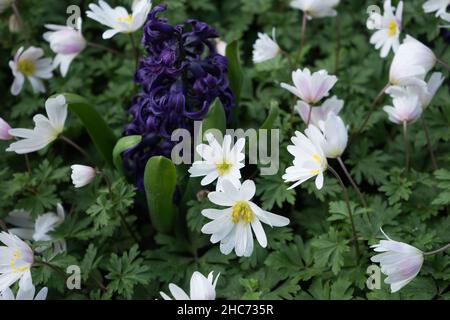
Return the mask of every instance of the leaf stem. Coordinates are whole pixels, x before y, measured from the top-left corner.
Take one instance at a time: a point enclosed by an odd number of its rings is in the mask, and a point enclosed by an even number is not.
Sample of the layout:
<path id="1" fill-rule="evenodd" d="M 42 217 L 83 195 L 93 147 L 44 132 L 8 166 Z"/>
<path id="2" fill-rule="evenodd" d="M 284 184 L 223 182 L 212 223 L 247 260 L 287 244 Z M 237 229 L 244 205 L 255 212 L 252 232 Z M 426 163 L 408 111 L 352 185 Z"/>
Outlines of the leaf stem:
<path id="1" fill-rule="evenodd" d="M 300 46 L 299 51 L 295 60 L 297 64 L 299 64 L 304 46 L 305 39 L 305 35 L 307 24 L 307 14 L 305 13 L 303 13 L 301 29 L 300 42 Z"/>
<path id="2" fill-rule="evenodd" d="M 439 58 L 436 58 L 437 63 L 441 64 L 441 65 L 449 71 L 450 71 L 450 65 L 445 62 Z"/>
<path id="3" fill-rule="evenodd" d="M 424 131 L 427 142 L 427 144 L 431 160 L 432 164 L 434 170 L 438 170 L 438 166 L 431 142 L 430 133 L 424 117 L 422 115 L 421 120 L 422 126 Z"/>
<path id="4" fill-rule="evenodd" d="M 340 165 L 346 176 L 355 190 L 358 195 L 363 206 L 367 209 L 368 207 L 367 203 L 362 193 L 356 183 L 353 179 L 346 166 L 341 157 L 338 157 L 337 159 Z"/>
<path id="5" fill-rule="evenodd" d="M 446 249 L 450 249 L 450 243 L 446 245 L 445 246 L 435 250 L 434 251 L 426 252 L 422 253 L 426 256 L 435 255 L 435 254 L 448 250 Z"/>
<path id="6" fill-rule="evenodd" d="M 137 69 L 139 62 L 139 57 L 140 55 L 138 47 L 137 47 L 135 39 L 132 33 L 129 34 L 129 35 L 132 47 L 134 53 L 135 63 L 136 69 Z"/>
<path id="7" fill-rule="evenodd" d="M 73 141 L 70 139 L 64 136 L 65 135 L 60 135 L 60 137 L 59 138 L 66 143 L 74 148 L 78 151 L 86 158 L 90 160 L 92 160 L 90 155 L 81 147 Z"/>
<path id="8" fill-rule="evenodd" d="M 103 45 L 91 42 L 87 42 L 87 46 L 94 48 L 105 50 L 115 55 L 119 56 L 123 58 L 126 57 L 123 53 L 115 49 L 111 48 L 108 47 Z"/>
<path id="9" fill-rule="evenodd" d="M 343 181 L 337 172 L 329 165 L 328 164 L 328 168 L 333 175 L 335 176 L 342 188 L 344 197 L 348 212 L 350 220 L 355 248 L 356 255 L 359 260 L 360 254 L 358 240 L 358 236 L 356 230 L 354 222 L 353 214 L 351 208 L 349 196 L 348 191 Z"/>
<path id="10" fill-rule="evenodd" d="M 403 124 L 403 135 L 404 139 L 405 155 L 405 165 L 406 175 L 410 174 L 409 173 L 410 165 L 410 148 L 408 134 L 408 125 L 406 121 L 404 121 Z"/>

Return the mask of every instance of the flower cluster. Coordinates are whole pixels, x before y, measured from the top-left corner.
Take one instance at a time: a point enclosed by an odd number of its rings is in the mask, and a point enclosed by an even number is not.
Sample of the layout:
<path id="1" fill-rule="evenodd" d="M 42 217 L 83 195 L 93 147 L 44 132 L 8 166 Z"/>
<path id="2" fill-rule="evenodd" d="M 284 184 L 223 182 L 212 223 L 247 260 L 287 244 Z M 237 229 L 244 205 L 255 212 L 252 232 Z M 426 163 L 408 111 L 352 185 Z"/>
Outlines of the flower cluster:
<path id="1" fill-rule="evenodd" d="M 170 156 L 173 144 L 170 138 L 173 131 L 179 127 L 193 131 L 193 122 L 202 120 L 206 115 L 212 102 L 218 97 L 221 102 L 229 119 L 233 105 L 233 95 L 230 89 L 227 74 L 227 59 L 215 51 L 214 39 L 218 36 L 216 31 L 205 23 L 194 20 L 188 20 L 184 24 L 171 26 L 166 19 L 157 16 L 167 8 L 162 5 L 157 5 L 150 13 L 144 28 L 142 43 L 147 52 L 147 56 L 140 60 L 135 76 L 135 80 L 141 87 L 141 92 L 134 97 L 132 105 L 129 110 L 134 120 L 125 128 L 124 135 L 141 135 L 143 138 L 140 144 L 124 153 L 126 169 L 134 174 L 137 186 L 143 188 L 143 172 L 147 161 L 151 156 L 158 155 Z"/>

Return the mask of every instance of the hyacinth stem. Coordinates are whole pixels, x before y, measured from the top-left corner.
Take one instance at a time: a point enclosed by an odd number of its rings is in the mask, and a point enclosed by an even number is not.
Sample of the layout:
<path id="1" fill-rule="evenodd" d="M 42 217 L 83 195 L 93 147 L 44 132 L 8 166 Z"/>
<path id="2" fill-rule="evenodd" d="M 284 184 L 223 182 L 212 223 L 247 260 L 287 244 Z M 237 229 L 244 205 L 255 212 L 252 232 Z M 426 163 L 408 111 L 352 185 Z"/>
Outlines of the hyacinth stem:
<path id="1" fill-rule="evenodd" d="M 450 249 L 450 243 L 446 245 L 445 246 L 433 251 L 427 252 L 422 253 L 426 256 L 434 255 L 441 252 L 446 251 L 448 249 Z"/>
<path id="2" fill-rule="evenodd" d="M 117 211 L 122 223 L 127 230 L 128 232 L 136 243 L 139 243 L 139 239 L 133 231 L 131 227 L 126 220 L 123 214 L 119 211 Z M 111 182 L 108 177 L 105 173 L 101 172 L 101 174 L 107 186 L 109 195 L 112 203 L 114 203 L 114 196 L 112 190 L 112 186 Z M 113 206 L 113 211 L 115 211 L 114 208 Z"/>
<path id="3" fill-rule="evenodd" d="M 87 46 L 94 48 L 105 50 L 113 54 L 121 57 L 124 58 L 126 57 L 123 53 L 115 49 L 111 48 L 108 47 L 103 45 L 91 42 L 87 42 Z"/>
<path id="4" fill-rule="evenodd" d="M 368 207 L 367 203 L 362 193 L 356 183 L 353 179 L 351 175 L 341 157 L 338 157 L 337 159 L 340 165 L 346 176 L 358 195 L 359 198 L 363 206 L 367 209 Z"/>
<path id="5" fill-rule="evenodd" d="M 77 150 L 78 151 L 86 158 L 90 160 L 91 160 L 91 158 L 89 154 L 81 147 L 73 141 L 70 139 L 62 135 L 60 135 L 60 139 Z"/>
<path id="6" fill-rule="evenodd" d="M 356 256 L 357 256 L 359 260 L 360 254 L 360 253 L 358 241 L 358 237 L 355 226 L 354 221 L 353 214 L 351 208 L 349 196 L 348 191 L 343 181 L 337 172 L 329 165 L 328 164 L 328 168 L 336 178 L 341 186 L 343 190 L 344 197 L 348 212 L 352 230 L 355 247 Z"/>
<path id="7" fill-rule="evenodd" d="M 434 170 L 438 170 L 438 166 L 431 142 L 430 133 L 424 117 L 422 115 L 421 120 L 422 126 L 424 131 L 427 142 L 427 144 L 431 160 L 432 164 Z"/>
<path id="8" fill-rule="evenodd" d="M 304 47 L 305 38 L 305 34 L 307 25 L 307 14 L 305 13 L 303 13 L 301 29 L 300 42 L 300 46 L 299 51 L 296 58 L 296 63 L 299 64 L 300 62 L 301 55 Z"/>
<path id="9" fill-rule="evenodd" d="M 442 60 L 438 58 L 436 58 L 437 63 L 438 63 L 448 70 L 449 72 L 450 70 L 450 65 L 445 62 Z"/>
<path id="10" fill-rule="evenodd" d="M 379 101 L 383 96 L 385 92 L 390 85 L 389 82 L 378 94 L 373 101 L 369 109 L 369 112 L 359 128 L 353 133 L 349 140 L 349 145 L 350 145 L 356 135 L 358 135 L 365 127 L 369 121 Z"/>
<path id="11" fill-rule="evenodd" d="M 130 40 L 134 54 L 136 68 L 138 67 L 139 61 L 139 55 L 140 57 L 139 49 L 136 44 L 135 39 L 132 33 L 129 34 Z"/>
<path id="12" fill-rule="evenodd" d="M 408 134 L 408 125 L 406 121 L 404 121 L 403 124 L 403 132 L 405 151 L 405 165 L 406 175 L 410 174 L 409 173 L 410 165 L 410 150 Z"/>

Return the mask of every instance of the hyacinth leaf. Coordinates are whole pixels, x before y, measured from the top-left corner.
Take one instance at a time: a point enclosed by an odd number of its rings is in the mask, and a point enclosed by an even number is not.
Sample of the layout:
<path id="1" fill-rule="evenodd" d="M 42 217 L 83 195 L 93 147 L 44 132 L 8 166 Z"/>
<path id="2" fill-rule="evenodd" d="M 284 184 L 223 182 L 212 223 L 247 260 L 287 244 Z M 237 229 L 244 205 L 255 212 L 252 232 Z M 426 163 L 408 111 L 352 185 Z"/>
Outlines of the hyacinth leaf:
<path id="1" fill-rule="evenodd" d="M 126 136 L 119 139 L 116 144 L 113 150 L 113 159 L 114 165 L 117 170 L 121 172 L 123 172 L 123 164 L 122 153 L 128 149 L 129 149 L 135 146 L 141 142 L 142 138 L 142 136 L 138 135 L 129 135 L 131 136 Z"/>
<path id="2" fill-rule="evenodd" d="M 162 156 L 153 156 L 147 163 L 144 175 L 144 184 L 150 217 L 153 225 L 156 230 L 163 233 L 170 233 L 174 230 L 175 220 L 177 212 L 177 209 L 173 201 L 173 199 L 177 184 L 176 177 L 176 170 L 175 166 L 171 160 Z"/>
<path id="3" fill-rule="evenodd" d="M 279 107 L 277 102 L 272 100 L 269 112 L 267 117 L 263 124 L 261 125 L 260 129 L 270 130 L 271 129 L 274 127 L 274 124 L 279 115 Z"/>
<path id="4" fill-rule="evenodd" d="M 224 108 L 219 98 L 216 98 L 210 107 L 208 113 L 202 122 L 202 130 L 203 136 L 209 129 L 214 129 L 218 130 L 223 134 L 226 129 L 226 116 Z"/>
<path id="5" fill-rule="evenodd" d="M 92 140 L 97 150 L 108 165 L 112 167 L 114 165 L 113 160 L 113 150 L 117 139 L 112 130 L 101 116 L 89 102 L 84 98 L 75 94 L 65 93 L 64 96 L 68 105 L 69 110 L 75 113 L 79 118 L 83 124 Z"/>
<path id="6" fill-rule="evenodd" d="M 241 66 L 240 58 L 239 53 L 239 45 L 237 39 L 226 46 L 226 56 L 228 59 L 228 74 L 231 90 L 233 91 L 235 99 L 235 103 L 238 104 L 240 100 L 241 93 L 243 82 L 243 72 Z"/>

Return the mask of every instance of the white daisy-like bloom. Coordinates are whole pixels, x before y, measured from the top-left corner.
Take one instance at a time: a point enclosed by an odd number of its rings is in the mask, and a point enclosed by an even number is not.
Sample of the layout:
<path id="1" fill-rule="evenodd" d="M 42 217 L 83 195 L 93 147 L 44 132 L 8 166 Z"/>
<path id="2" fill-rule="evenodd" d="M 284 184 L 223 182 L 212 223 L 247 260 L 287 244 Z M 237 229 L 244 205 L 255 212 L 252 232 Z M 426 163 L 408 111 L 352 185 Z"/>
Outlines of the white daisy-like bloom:
<path id="1" fill-rule="evenodd" d="M 331 17 L 337 15 L 337 11 L 334 8 L 339 4 L 340 0 L 292 0 L 289 5 L 293 8 L 301 10 L 306 14 L 309 19 L 314 18 Z"/>
<path id="2" fill-rule="evenodd" d="M 53 61 L 53 67 L 55 68 L 60 67 L 60 72 L 64 78 L 67 74 L 68 70 L 73 60 L 78 55 L 86 48 L 86 41 L 83 36 L 81 31 L 82 25 L 82 19 L 78 17 L 77 24 L 77 28 L 67 26 L 50 24 L 46 24 L 45 27 L 51 31 L 44 33 L 43 38 L 49 42 L 52 50 L 56 55 Z"/>
<path id="3" fill-rule="evenodd" d="M 228 180 L 236 186 L 240 186 L 240 180 L 241 176 L 240 169 L 244 167 L 245 153 L 244 154 L 245 143 L 245 139 L 243 138 L 238 139 L 234 146 L 231 148 L 232 140 L 231 135 L 225 135 L 222 145 L 220 145 L 212 133 L 205 134 L 209 144 L 210 145 L 202 144 L 198 145 L 196 148 L 197 153 L 201 156 L 203 160 L 195 161 L 192 165 L 189 171 L 191 177 L 196 177 L 205 176 L 201 181 L 202 186 L 208 185 L 217 179 L 217 188 L 220 189 L 224 180 Z"/>
<path id="4" fill-rule="evenodd" d="M 450 4 L 450 0 L 427 0 L 423 5 L 423 9 L 425 13 L 437 12 L 435 14 L 436 17 L 441 17 L 446 14 L 447 14 L 447 8 Z"/>
<path id="5" fill-rule="evenodd" d="M 311 106 L 303 101 L 299 100 L 298 101 L 295 107 L 296 111 L 297 111 L 306 125 L 307 122 L 310 117 L 310 123 L 318 127 L 320 121 L 326 121 L 329 114 L 333 113 L 337 115 L 342 109 L 344 105 L 344 101 L 339 99 L 335 96 L 334 96 L 324 101 L 322 105 L 317 107 Z M 308 115 L 311 111 L 311 116 Z"/>
<path id="6" fill-rule="evenodd" d="M 15 55 L 13 60 L 9 61 L 9 66 L 14 76 L 14 81 L 11 87 L 11 93 L 16 96 L 20 93 L 25 82 L 26 77 L 30 82 L 34 92 L 37 93 L 39 92 L 44 93 L 45 89 L 42 79 L 49 79 L 53 77 L 52 70 L 53 70 L 51 58 L 42 58 L 44 52 L 41 48 L 37 48 L 32 46 L 25 50 L 22 46 Z"/>
<path id="7" fill-rule="evenodd" d="M 169 288 L 170 292 L 175 300 L 215 300 L 216 296 L 215 288 L 219 277 L 220 273 L 214 278 L 213 272 L 210 272 L 207 278 L 197 271 L 193 273 L 190 282 L 190 293 L 189 295 L 182 289 L 178 286 L 172 283 L 169 284 Z M 164 300 L 172 300 L 172 298 L 163 292 L 160 292 L 160 294 Z"/>
<path id="8" fill-rule="evenodd" d="M 85 186 L 91 183 L 95 178 L 97 174 L 97 171 L 93 168 L 89 166 L 79 165 L 73 165 L 71 166 L 72 172 L 71 177 L 73 184 L 75 188 L 80 188 Z"/>
<path id="9" fill-rule="evenodd" d="M 324 181 L 324 173 L 328 166 L 325 154 L 319 145 L 314 142 L 319 139 L 315 137 L 313 140 L 296 130 L 295 136 L 291 138 L 293 145 L 289 145 L 287 149 L 294 157 L 293 166 L 287 168 L 282 178 L 287 182 L 296 182 L 287 189 L 290 189 L 294 188 L 313 177 L 316 177 L 315 184 L 317 189 L 322 189 Z M 309 134 L 317 134 L 317 130 L 313 132 Z"/>
<path id="10" fill-rule="evenodd" d="M 46 300 L 48 291 L 47 287 L 42 288 L 35 296 L 35 287 L 32 283 L 30 278 L 26 280 L 30 282 L 26 286 L 24 286 L 28 288 L 26 291 L 23 287 L 19 287 L 18 292 L 17 290 L 17 295 L 15 296 L 10 288 L 5 289 L 4 291 L 0 293 L 0 301 L 3 300 Z"/>
<path id="11" fill-rule="evenodd" d="M 384 16 L 374 17 L 372 16 L 368 19 L 377 19 L 380 24 L 377 31 L 374 33 L 370 39 L 370 43 L 374 45 L 377 50 L 381 49 L 380 54 L 380 58 L 386 58 L 392 48 L 395 53 L 400 45 L 400 38 L 402 21 L 403 5 L 403 1 L 399 2 L 394 16 L 393 8 L 391 4 L 391 0 L 385 0 L 384 5 Z"/>
<path id="12" fill-rule="evenodd" d="M 382 240 L 377 244 L 371 246 L 375 252 L 383 252 L 372 257 L 371 261 L 380 264 L 382 273 L 388 276 L 384 282 L 390 285 L 392 293 L 399 291 L 416 277 L 420 271 L 424 260 L 424 256 L 422 251 L 408 244 L 392 240 L 382 231 L 387 240 Z"/>
<path id="13" fill-rule="evenodd" d="M 258 33 L 258 38 L 253 46 L 253 61 L 255 64 L 260 63 L 274 58 L 282 51 L 276 41 L 275 28 L 272 28 L 272 38 L 268 35 L 264 33 Z"/>
<path id="14" fill-rule="evenodd" d="M 438 72 L 434 72 L 430 77 L 426 86 L 426 91 L 421 87 L 411 86 L 407 87 L 397 86 L 393 86 L 389 87 L 386 91 L 392 98 L 396 98 L 410 94 L 412 92 L 418 96 L 421 103 L 422 109 L 424 109 L 428 107 L 439 89 L 442 85 L 445 80 L 445 78 L 442 73 Z"/>
<path id="15" fill-rule="evenodd" d="M 146 20 L 147 16 L 151 9 L 152 4 L 151 0 L 134 0 L 132 7 L 132 14 L 129 14 L 125 8 L 120 6 L 112 8 L 105 1 L 99 0 L 98 5 L 94 4 L 89 4 L 89 9 L 86 13 L 88 17 L 110 28 L 110 29 L 103 33 L 103 39 L 109 39 L 119 33 L 133 33 L 142 27 Z"/>
<path id="16" fill-rule="evenodd" d="M 384 106 L 383 109 L 388 115 L 389 120 L 394 123 L 398 124 L 409 123 L 415 122 L 421 115 L 423 110 L 421 104 L 420 100 L 418 96 L 412 89 L 413 88 L 408 88 L 406 94 L 398 96 L 393 99 L 393 106 Z"/>
<path id="17" fill-rule="evenodd" d="M 9 134 L 9 130 L 11 129 L 10 125 L 2 118 L 0 116 L 0 140 L 2 140 L 7 141 L 12 139 L 13 137 Z"/>
<path id="18" fill-rule="evenodd" d="M 408 86 L 417 86 L 425 88 L 426 86 L 424 79 L 426 75 L 435 65 L 437 61 L 436 57 L 431 49 L 430 49 L 419 41 L 408 35 L 396 52 L 390 68 L 389 82 L 393 85 Z"/>
<path id="19" fill-rule="evenodd" d="M 42 149 L 58 138 L 63 131 L 65 122 L 67 115 L 67 109 L 68 107 L 64 95 L 60 95 L 56 97 L 47 99 L 45 106 L 48 118 L 41 114 L 37 114 L 33 118 L 35 125 L 34 129 L 26 129 L 18 128 L 9 130 L 9 134 L 15 137 L 24 139 L 12 143 L 6 151 L 15 152 L 18 154 L 24 154 L 34 152 Z"/>
<path id="20" fill-rule="evenodd" d="M 226 51 L 227 43 L 220 39 L 216 39 L 216 49 L 217 53 L 223 56 L 226 56 Z"/>
<path id="21" fill-rule="evenodd" d="M 0 0 L 0 13 L 4 12 L 6 9 L 10 7 L 13 1 L 14 0 Z"/>
<path id="22" fill-rule="evenodd" d="M 311 74 L 310 70 L 306 68 L 303 70 L 299 69 L 292 72 L 292 78 L 294 86 L 285 83 L 281 83 L 281 87 L 289 91 L 308 104 L 315 104 L 325 97 L 328 96 L 329 92 L 337 82 L 337 77 L 333 75 L 328 75 L 328 72 L 326 70 L 322 70 L 315 72 Z"/>
<path id="23" fill-rule="evenodd" d="M 26 243 L 16 236 L 10 233 L 4 232 L 0 232 L 0 241 L 6 246 L 0 246 L 0 292 L 3 292 L 13 284 L 19 280 L 19 286 L 23 288 L 23 290 L 29 290 L 32 282 L 30 269 L 33 263 L 34 255 L 33 251 Z"/>
<path id="24" fill-rule="evenodd" d="M 305 131 L 306 134 L 315 144 L 320 146 L 324 153 L 327 158 L 337 158 L 341 156 L 345 150 L 347 145 L 348 139 L 348 133 L 347 128 L 344 122 L 340 117 L 333 113 L 330 113 L 326 121 L 320 121 L 319 128 L 311 124 Z"/>
<path id="25" fill-rule="evenodd" d="M 450 13 L 443 13 L 441 16 L 442 19 L 448 22 L 450 22 Z M 450 28 L 450 26 L 448 25 L 445 27 Z"/>
<path id="26" fill-rule="evenodd" d="M 30 213 L 24 210 L 12 210 L 4 221 L 16 227 L 7 230 L 11 233 L 25 240 L 36 241 L 50 241 L 54 238 L 49 234 L 64 222 L 65 218 L 65 210 L 61 204 L 57 204 L 56 213 L 50 212 L 38 216 L 36 220 L 33 220 Z M 59 252 L 66 251 L 67 246 L 65 240 L 62 239 L 55 242 L 55 251 Z M 46 248 L 39 248 L 35 251 L 40 252 Z"/>
<path id="27" fill-rule="evenodd" d="M 267 238 L 261 223 L 262 222 L 272 227 L 282 227 L 289 224 L 289 219 L 285 217 L 265 211 L 251 201 L 254 196 L 256 191 L 256 187 L 254 182 L 250 180 L 244 181 L 241 186 L 237 187 L 227 180 L 223 181 L 223 189 L 208 194 L 209 200 L 213 203 L 220 206 L 227 207 L 226 209 L 203 209 L 202 215 L 212 220 L 201 228 L 202 233 L 211 235 L 211 242 L 216 243 L 220 242 L 220 251 L 227 256 L 234 249 L 237 256 L 250 257 L 253 251 L 254 245 L 252 229 L 258 242 L 264 249 L 267 245 Z"/>

